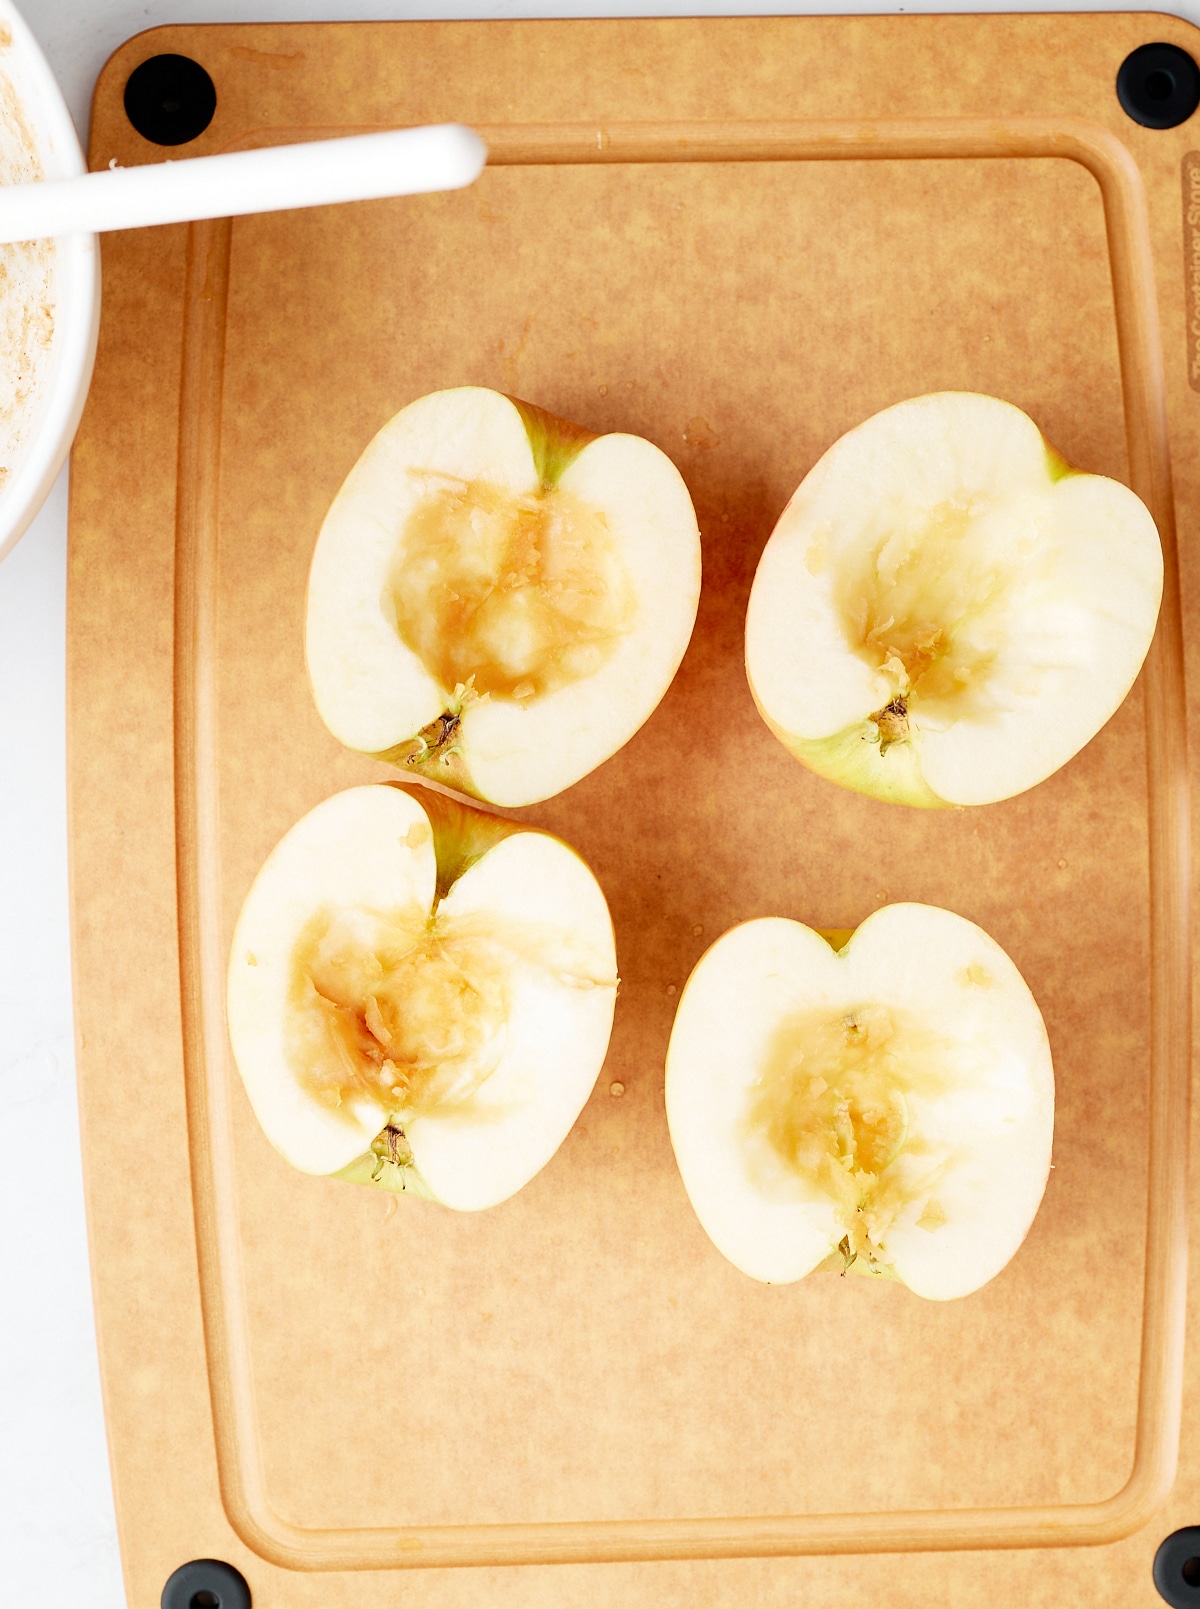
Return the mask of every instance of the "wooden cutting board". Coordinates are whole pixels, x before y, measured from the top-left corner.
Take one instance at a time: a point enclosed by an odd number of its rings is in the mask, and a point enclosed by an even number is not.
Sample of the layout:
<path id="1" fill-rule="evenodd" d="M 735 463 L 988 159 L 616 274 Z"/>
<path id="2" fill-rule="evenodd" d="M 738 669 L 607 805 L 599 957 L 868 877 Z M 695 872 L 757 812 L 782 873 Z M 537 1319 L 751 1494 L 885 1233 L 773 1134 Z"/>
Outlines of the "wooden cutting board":
<path id="1" fill-rule="evenodd" d="M 106 236 L 100 358 L 72 469 L 70 604 L 71 847 L 79 1076 L 98 1333 L 129 1602 L 149 1609 L 185 1560 L 223 1558 L 243 1572 L 259 1606 L 691 1605 L 1155 1605 L 1149 1565 L 1164 1535 L 1200 1518 L 1196 1329 L 1181 1368 L 1188 1060 L 1180 614 L 1173 592 L 1141 687 L 1079 758 L 1031 794 L 977 811 L 908 812 L 833 789 L 792 762 L 755 715 L 740 662 L 745 603 L 759 552 L 788 495 L 837 435 L 888 403 L 937 388 L 989 391 L 1022 405 L 1073 462 L 1134 483 L 1170 538 L 1172 458 L 1186 643 L 1196 643 L 1200 399 L 1192 264 L 1200 255 L 1189 158 L 1200 166 L 1198 120 L 1164 133 L 1136 127 L 1114 97 L 1116 68 L 1135 45 L 1162 38 L 1200 53 L 1195 30 L 1170 17 L 1066 15 L 278 25 L 154 29 L 121 47 L 96 88 L 91 165 L 162 160 L 126 121 L 121 95 L 132 68 L 161 51 L 194 56 L 218 86 L 212 126 L 173 156 L 449 117 L 487 127 L 495 163 L 469 192 Z M 591 1101 L 554 1162 L 516 1199 L 477 1218 L 294 1173 L 266 1144 L 228 1062 L 221 1024 L 222 966 L 234 915 L 265 853 L 308 807 L 383 768 L 339 749 L 314 712 L 301 654 L 304 586 L 311 546 L 334 491 L 376 428 L 415 396 L 468 382 L 514 392 L 592 428 L 648 435 L 680 464 L 703 527 L 705 582 L 696 636 L 674 685 L 651 721 L 617 757 L 562 796 L 520 814 L 573 842 L 597 872 L 614 912 L 623 985 L 610 1056 Z M 724 1264 L 691 1215 L 666 1138 L 661 1067 L 678 992 L 706 945 L 735 921 L 767 913 L 850 927 L 883 902 L 941 903 L 981 923 L 1015 958 L 1046 1014 L 1059 1084 L 1054 1173 L 1034 1229 L 1011 1267 L 976 1296 L 946 1305 L 832 1275 L 766 1289 Z"/>

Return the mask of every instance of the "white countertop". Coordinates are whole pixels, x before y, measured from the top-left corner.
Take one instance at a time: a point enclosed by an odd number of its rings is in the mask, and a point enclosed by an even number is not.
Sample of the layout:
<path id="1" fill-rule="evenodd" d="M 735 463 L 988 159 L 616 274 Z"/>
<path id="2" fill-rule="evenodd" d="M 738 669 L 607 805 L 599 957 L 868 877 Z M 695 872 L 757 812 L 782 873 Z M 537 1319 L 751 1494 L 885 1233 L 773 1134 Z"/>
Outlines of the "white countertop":
<path id="1" fill-rule="evenodd" d="M 0 569 L 0 1074 L 0 1570 L 5 1602 L 19 1609 L 121 1609 L 124 1603 L 101 1407 L 88 1273 L 79 1156 L 70 991 L 66 851 L 64 704 L 66 477 L 64 473 L 39 518 Z M 84 133 L 93 84 L 106 58 L 126 37 L 165 23 L 428 17 L 655 15 L 1027 10 L 1027 5 L 954 0 L 906 5 L 881 3 L 679 0 L 446 0 L 148 0 L 19 0 Z M 1084 0 L 1046 10 L 1166 9 Z M 1200 23 L 1200 0 L 1171 9 Z"/>

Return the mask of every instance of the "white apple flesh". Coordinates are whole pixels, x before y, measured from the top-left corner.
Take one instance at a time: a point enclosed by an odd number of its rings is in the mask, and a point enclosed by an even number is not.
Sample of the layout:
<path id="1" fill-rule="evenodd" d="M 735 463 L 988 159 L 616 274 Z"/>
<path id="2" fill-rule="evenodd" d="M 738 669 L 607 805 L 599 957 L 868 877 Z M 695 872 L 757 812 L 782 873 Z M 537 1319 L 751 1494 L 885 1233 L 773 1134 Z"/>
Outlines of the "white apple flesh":
<path id="1" fill-rule="evenodd" d="M 244 902 L 231 945 L 226 1012 L 234 1057 L 257 1118 L 275 1148 L 299 1170 L 425 1195 L 463 1211 L 490 1207 L 515 1193 L 552 1158 L 588 1098 L 606 1054 L 616 994 L 615 945 L 607 904 L 588 866 L 560 840 L 458 803 L 426 788 L 375 783 L 324 800 L 287 833 L 266 861 Z"/>
<path id="2" fill-rule="evenodd" d="M 330 731 L 345 744 L 489 802 L 510 807 L 546 799 L 580 779 L 620 748 L 655 710 L 678 668 L 694 625 L 700 586 L 699 534 L 690 498 L 674 464 L 653 444 L 625 433 L 598 436 L 492 391 L 467 387 L 431 394 L 402 409 L 372 440 L 337 495 L 317 540 L 309 580 L 305 653 L 317 708 Z"/>
<path id="3" fill-rule="evenodd" d="M 1051 1055 L 1041 1014 L 1019 971 L 998 944 L 974 924 L 944 909 L 899 903 L 874 912 L 839 951 L 816 930 L 779 917 L 750 921 L 725 933 L 698 962 L 680 1000 L 667 1057 L 666 1104 L 672 1143 L 690 1201 L 714 1245 L 745 1274 L 769 1283 L 790 1283 L 823 1266 L 898 1279 L 920 1296 L 943 1300 L 970 1294 L 1000 1272 L 1021 1246 L 1041 1202 L 1050 1164 L 1055 1099 Z"/>
<path id="4" fill-rule="evenodd" d="M 975 805 L 1003 799 L 1036 785 L 1071 759 L 1115 712 L 1133 684 L 1153 638 L 1162 590 L 1162 552 L 1153 519 L 1136 495 L 1117 481 L 1076 471 L 1048 444 L 1028 417 L 1009 403 L 969 393 L 940 393 L 903 402 L 874 416 L 836 442 L 812 469 L 787 506 L 763 552 L 751 593 L 746 626 L 746 665 L 753 696 L 767 724 L 794 755 L 822 776 L 874 797 L 918 806 Z"/>

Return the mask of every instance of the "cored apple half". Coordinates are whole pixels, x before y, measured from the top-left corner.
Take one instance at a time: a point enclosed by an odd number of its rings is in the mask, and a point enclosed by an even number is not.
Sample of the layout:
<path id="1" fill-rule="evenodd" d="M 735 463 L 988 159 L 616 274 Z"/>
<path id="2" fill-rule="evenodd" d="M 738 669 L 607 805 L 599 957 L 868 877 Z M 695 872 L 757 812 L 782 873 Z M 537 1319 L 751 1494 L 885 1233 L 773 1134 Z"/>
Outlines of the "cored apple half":
<path id="1" fill-rule="evenodd" d="M 559 839 L 457 803 L 426 788 L 378 783 L 345 791 L 318 805 L 282 839 L 261 869 L 241 910 L 231 948 L 226 1011 L 234 1056 L 256 1116 L 274 1147 L 298 1169 L 428 1196 L 458 1209 L 488 1208 L 514 1194 L 550 1160 L 590 1095 L 609 1043 L 617 981 L 612 927 L 605 899 L 588 866 Z"/>
<path id="2" fill-rule="evenodd" d="M 784 918 L 755 919 L 727 932 L 701 957 L 681 998 L 667 1053 L 666 1100 L 671 1139 L 691 1204 L 716 1247 L 744 1273 L 768 1283 L 790 1283 L 823 1266 L 898 1279 L 924 1298 L 946 1299 L 970 1294 L 1000 1272 L 1020 1247 L 1041 1202 L 1050 1166 L 1054 1102 L 1053 1073 L 1045 1026 L 1031 993 L 1006 953 L 972 922 L 935 907 L 899 903 L 874 912 L 837 952 L 820 932 Z"/>
<path id="3" fill-rule="evenodd" d="M 920 806 L 983 804 L 1012 796 L 1044 780 L 1076 754 L 1119 707 L 1142 665 L 1154 632 L 1162 590 L 1162 554 L 1154 521 L 1137 496 L 1119 482 L 1072 469 L 1016 406 L 970 393 L 940 393 L 900 403 L 872 417 L 836 442 L 812 469 L 785 509 L 762 555 L 752 590 L 746 628 L 746 665 L 753 696 L 768 725 L 795 756 L 824 777 L 874 797 Z"/>
<path id="4" fill-rule="evenodd" d="M 699 534 L 691 501 L 675 465 L 650 442 L 628 434 L 596 435 L 485 388 L 461 388 L 428 395 L 403 409 L 374 437 L 337 495 L 321 530 L 312 561 L 307 606 L 307 661 L 317 708 L 330 731 L 346 745 L 495 804 L 514 806 L 546 799 L 580 779 L 619 749 L 655 710 L 679 666 L 694 626 L 700 587 Z"/>

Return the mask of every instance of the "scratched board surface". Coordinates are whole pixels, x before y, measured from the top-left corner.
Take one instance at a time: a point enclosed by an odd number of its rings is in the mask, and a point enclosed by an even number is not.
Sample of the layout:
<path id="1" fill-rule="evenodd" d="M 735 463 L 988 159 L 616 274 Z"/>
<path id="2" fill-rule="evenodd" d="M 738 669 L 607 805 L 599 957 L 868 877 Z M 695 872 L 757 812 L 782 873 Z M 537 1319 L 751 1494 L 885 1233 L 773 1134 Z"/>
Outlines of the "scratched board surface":
<path id="1" fill-rule="evenodd" d="M 588 426 L 648 436 L 679 464 L 701 520 L 705 580 L 696 634 L 657 713 L 619 755 L 558 798 L 519 813 L 580 849 L 612 906 L 622 983 L 612 1047 L 592 1098 L 555 1160 L 512 1202 L 474 1217 L 299 1175 L 275 1155 L 234 1086 L 236 1189 L 260 1461 L 271 1506 L 292 1525 L 353 1527 L 1089 1502 L 1117 1490 L 1132 1462 L 1145 1224 L 1148 995 L 1145 750 L 1137 694 L 1072 765 L 1021 799 L 970 812 L 911 813 L 836 790 L 791 761 L 756 716 L 741 664 L 745 604 L 762 544 L 799 479 L 840 432 L 900 398 L 943 388 L 991 392 L 1017 402 L 1075 464 L 1128 476 L 1104 219 L 1095 181 L 1068 161 L 963 161 L 491 170 L 463 194 L 239 219 L 232 229 L 219 442 L 220 510 L 216 606 L 221 898 L 226 934 L 262 858 L 299 815 L 338 788 L 389 773 L 338 747 L 315 715 L 303 665 L 304 588 L 313 542 L 331 498 L 370 436 L 404 403 L 448 384 L 492 385 Z M 825 1605 L 1081 1601 L 1152 1605 L 1149 1559 L 1200 1489 L 1185 1437 L 1183 1476 L 1168 1512 L 1128 1542 L 1093 1552 L 637 1565 L 314 1576 L 266 1565 L 232 1533 L 217 1490 L 190 1215 L 174 926 L 171 752 L 172 543 L 186 230 L 107 239 L 101 363 L 75 461 L 72 580 L 74 854 L 82 1096 L 101 1346 L 131 1604 L 150 1605 L 185 1557 L 236 1561 L 264 1604 L 385 1604 L 410 1591 L 437 1605 L 742 1601 Z M 679 991 L 706 946 L 737 920 L 773 913 L 846 928 L 897 899 L 943 904 L 978 922 L 1014 956 L 1046 1015 L 1058 1083 L 1054 1173 L 1029 1239 L 1004 1274 L 966 1301 L 924 1304 L 902 1288 L 828 1276 L 767 1289 L 722 1261 L 692 1216 L 670 1151 L 663 1105 L 662 1062 Z M 1158 260 L 1185 569 L 1198 489 L 1186 441 L 1200 403 L 1189 385 L 1179 177 L 1187 130 L 1152 139 L 1120 117 L 1108 70 L 1147 35 L 1139 18 L 1060 17 L 164 29 L 127 45 L 98 88 L 92 165 L 152 159 L 119 110 L 124 75 L 156 49 L 187 49 L 219 82 L 219 118 L 194 149 L 218 149 L 251 133 L 460 117 L 467 121 L 1074 111 L 1114 126 L 1144 166 Z M 1067 96 L 1046 65 L 1054 51 L 1078 64 Z M 1156 36 L 1191 38 L 1186 25 L 1155 19 Z"/>

